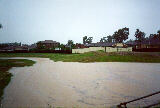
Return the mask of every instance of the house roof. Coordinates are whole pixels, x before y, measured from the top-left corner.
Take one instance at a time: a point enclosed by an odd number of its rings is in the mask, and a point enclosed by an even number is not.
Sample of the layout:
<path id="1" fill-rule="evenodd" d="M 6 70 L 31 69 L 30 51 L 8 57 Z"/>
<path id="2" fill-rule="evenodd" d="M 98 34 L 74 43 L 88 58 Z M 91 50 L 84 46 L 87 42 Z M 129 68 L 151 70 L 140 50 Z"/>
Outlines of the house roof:
<path id="1" fill-rule="evenodd" d="M 158 40 L 146 40 L 140 43 L 142 44 L 149 45 L 160 45 L 160 41 Z M 125 43 L 128 45 L 136 45 L 140 44 L 139 42 L 133 41 L 129 41 Z"/>
<path id="2" fill-rule="evenodd" d="M 124 44 L 130 45 L 134 45 L 138 44 L 134 41 L 129 41 Z"/>
<path id="3" fill-rule="evenodd" d="M 1 48 L 1 50 L 9 50 L 22 49 L 28 49 L 28 47 L 24 46 L 15 46 L 17 47 L 13 46 L 7 46 L 9 47 Z"/>
<path id="4" fill-rule="evenodd" d="M 44 41 L 40 41 L 38 42 L 45 43 L 60 43 L 52 40 L 46 40 Z"/>
<path id="5" fill-rule="evenodd" d="M 13 47 L 16 49 L 28 49 L 28 46 L 16 46 L 18 47 Z"/>
<path id="6" fill-rule="evenodd" d="M 160 40 L 150 40 L 152 41 L 147 41 L 146 44 L 151 45 L 160 45 Z"/>
<path id="7" fill-rule="evenodd" d="M 107 47 L 112 46 L 116 43 L 109 43 L 103 42 L 99 42 L 97 43 L 85 44 L 85 46 L 90 47 Z"/>
<path id="8" fill-rule="evenodd" d="M 12 50 L 16 47 L 12 46 L 7 46 L 9 47 L 0 48 L 3 50 Z"/>

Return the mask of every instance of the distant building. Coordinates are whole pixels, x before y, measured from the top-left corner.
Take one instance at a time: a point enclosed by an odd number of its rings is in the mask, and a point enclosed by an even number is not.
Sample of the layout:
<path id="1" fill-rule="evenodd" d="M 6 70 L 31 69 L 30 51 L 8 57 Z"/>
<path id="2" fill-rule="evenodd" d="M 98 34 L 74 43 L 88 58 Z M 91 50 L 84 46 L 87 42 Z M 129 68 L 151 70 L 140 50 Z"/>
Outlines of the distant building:
<path id="1" fill-rule="evenodd" d="M 72 49 L 72 53 L 83 53 L 93 51 L 97 51 L 101 50 L 105 52 L 131 52 L 132 51 L 132 47 L 128 47 L 126 44 L 122 43 L 111 43 L 103 42 L 99 42 L 97 43 L 85 44 L 84 46 L 87 48 L 82 48 Z"/>
<path id="2" fill-rule="evenodd" d="M 13 46 L 11 47 L 21 46 L 21 43 L 20 43 L 14 42 L 16 43 L 0 43 L 0 49 L 8 47 L 10 47 Z"/>
<path id="3" fill-rule="evenodd" d="M 0 43 L 0 51 L 14 51 L 16 47 L 21 47 L 21 43 L 20 43 L 14 42 L 16 43 Z"/>
<path id="4" fill-rule="evenodd" d="M 5 46 L 7 47 L 0 48 L 0 51 L 14 51 L 14 46 Z"/>
<path id="5" fill-rule="evenodd" d="M 137 43 L 134 41 L 129 41 L 125 43 L 127 46 L 134 48 L 136 48 Z"/>
<path id="6" fill-rule="evenodd" d="M 49 49 L 58 47 L 60 44 L 61 43 L 51 40 L 44 40 L 46 41 L 41 41 L 37 42 L 37 48 L 40 49 Z"/>
<path id="7" fill-rule="evenodd" d="M 84 48 L 88 48 L 88 46 L 84 46 L 86 45 L 80 43 L 76 43 L 75 48 L 77 49 Z"/>
<path id="8" fill-rule="evenodd" d="M 28 46 L 29 50 L 37 48 L 37 44 L 32 44 Z"/>
<path id="9" fill-rule="evenodd" d="M 112 46 L 116 43 L 112 43 L 100 42 L 96 42 L 98 43 L 85 44 L 85 46 L 90 47 L 114 47 Z"/>
<path id="10" fill-rule="evenodd" d="M 28 46 L 16 46 L 18 47 L 14 47 L 14 51 L 29 51 L 29 50 Z"/>
<path id="11" fill-rule="evenodd" d="M 131 41 L 126 42 L 126 46 L 127 45 L 135 49 L 149 48 L 160 48 L 160 41 L 155 41 L 157 40 L 153 41 L 155 40 L 151 40 L 149 41 L 144 41 L 140 43 L 135 41 L 129 42 Z"/>
<path id="12" fill-rule="evenodd" d="M 25 46 L 10 46 L 2 48 L 1 47 L 0 51 L 29 51 L 29 48 Z"/>

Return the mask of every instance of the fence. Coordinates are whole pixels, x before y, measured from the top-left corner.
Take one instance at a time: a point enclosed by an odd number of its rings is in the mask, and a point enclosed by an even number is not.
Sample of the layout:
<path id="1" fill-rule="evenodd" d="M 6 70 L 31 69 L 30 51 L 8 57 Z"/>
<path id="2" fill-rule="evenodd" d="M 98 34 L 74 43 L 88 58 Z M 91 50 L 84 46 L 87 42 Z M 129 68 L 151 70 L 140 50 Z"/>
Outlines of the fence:
<path id="1" fill-rule="evenodd" d="M 119 108 L 127 108 L 127 104 L 140 100 L 146 98 L 150 97 L 154 95 L 160 94 L 160 91 L 153 93 L 139 98 L 132 100 L 127 102 L 121 103 L 118 105 L 116 106 Z M 160 102 L 154 104 L 144 107 L 145 108 L 149 108 L 153 106 L 159 105 L 160 103 Z"/>
<path id="2" fill-rule="evenodd" d="M 160 52 L 160 48 L 145 48 L 137 49 L 133 48 L 133 51 L 138 52 Z"/>
<path id="3" fill-rule="evenodd" d="M 72 49 L 72 53 L 83 53 L 87 52 L 94 51 L 102 50 L 106 52 L 125 52 L 132 51 L 132 47 L 124 48 L 120 48 L 106 47 L 88 47 L 90 48 L 76 49 Z"/>

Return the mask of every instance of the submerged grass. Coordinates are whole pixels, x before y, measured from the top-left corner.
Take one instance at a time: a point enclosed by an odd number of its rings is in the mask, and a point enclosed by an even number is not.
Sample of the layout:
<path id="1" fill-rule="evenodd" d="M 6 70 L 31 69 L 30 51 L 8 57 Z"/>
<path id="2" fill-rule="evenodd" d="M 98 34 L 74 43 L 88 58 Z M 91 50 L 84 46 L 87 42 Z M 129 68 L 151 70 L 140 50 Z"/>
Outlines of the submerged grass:
<path id="1" fill-rule="evenodd" d="M 1 101 L 1 96 L 2 98 L 4 88 L 7 86 L 11 79 L 12 75 L 12 74 L 8 72 L 9 69 L 13 67 L 17 67 L 32 66 L 35 62 L 34 61 L 22 59 L 0 59 L 0 103 Z"/>

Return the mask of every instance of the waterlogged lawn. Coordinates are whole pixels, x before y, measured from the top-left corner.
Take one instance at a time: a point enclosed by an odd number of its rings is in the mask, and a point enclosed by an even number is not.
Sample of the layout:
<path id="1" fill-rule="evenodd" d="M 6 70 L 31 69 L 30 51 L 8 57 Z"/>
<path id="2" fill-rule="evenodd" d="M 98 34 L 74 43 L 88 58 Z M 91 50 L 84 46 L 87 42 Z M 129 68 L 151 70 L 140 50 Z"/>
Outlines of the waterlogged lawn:
<path id="1" fill-rule="evenodd" d="M 98 51 L 96 52 L 90 52 L 82 54 L 61 54 L 45 53 L 0 53 L 0 57 L 36 57 L 49 58 L 54 61 L 72 62 L 139 62 L 156 63 L 160 63 L 160 53 L 155 53 L 149 52 L 151 53 L 145 53 L 129 52 L 110 53 L 106 53 L 102 51 Z"/>
<path id="2" fill-rule="evenodd" d="M 95 52 L 90 52 L 82 54 L 62 54 L 44 53 L 0 53 L 0 57 L 36 57 L 49 58 L 54 61 L 72 62 L 136 62 L 153 63 L 160 63 L 160 53 L 151 53 L 153 52 L 147 53 L 127 52 L 107 53 L 106 53 L 102 51 L 97 51 Z M 2 97 L 4 88 L 7 86 L 11 79 L 12 75 L 12 74 L 8 72 L 9 69 L 13 67 L 19 67 L 28 66 L 32 66 L 35 62 L 30 60 L 22 59 L 9 59 L 3 60 L 5 59 L 0 59 L 0 102 Z"/>
<path id="3" fill-rule="evenodd" d="M 9 69 L 13 67 L 17 67 L 32 66 L 35 62 L 34 61 L 22 59 L 0 59 L 0 102 L 1 100 L 1 96 L 2 98 L 4 88 L 7 86 L 11 79 L 12 75 L 12 74 L 8 72 Z"/>

